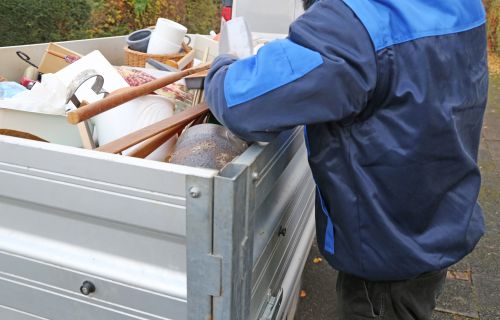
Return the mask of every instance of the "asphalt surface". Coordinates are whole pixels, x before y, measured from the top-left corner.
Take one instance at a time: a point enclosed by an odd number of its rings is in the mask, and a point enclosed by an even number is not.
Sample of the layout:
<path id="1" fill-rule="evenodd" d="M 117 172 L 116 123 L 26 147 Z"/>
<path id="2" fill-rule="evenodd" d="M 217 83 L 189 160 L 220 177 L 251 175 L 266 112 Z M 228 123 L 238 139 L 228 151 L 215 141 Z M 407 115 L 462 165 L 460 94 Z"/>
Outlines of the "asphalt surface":
<path id="1" fill-rule="evenodd" d="M 483 180 L 480 198 L 480 203 L 483 208 L 487 229 L 486 234 L 472 253 L 456 265 L 450 268 L 444 291 L 439 300 L 433 319 L 438 320 L 464 320 L 468 319 L 495 320 L 500 320 L 500 76 L 492 76 L 491 80 L 489 101 L 484 124 L 479 159 Z M 336 320 L 336 299 L 335 290 L 336 272 L 324 260 L 320 262 L 313 260 L 321 256 L 315 243 L 312 248 L 303 274 L 302 295 L 295 319 L 300 320 Z"/>

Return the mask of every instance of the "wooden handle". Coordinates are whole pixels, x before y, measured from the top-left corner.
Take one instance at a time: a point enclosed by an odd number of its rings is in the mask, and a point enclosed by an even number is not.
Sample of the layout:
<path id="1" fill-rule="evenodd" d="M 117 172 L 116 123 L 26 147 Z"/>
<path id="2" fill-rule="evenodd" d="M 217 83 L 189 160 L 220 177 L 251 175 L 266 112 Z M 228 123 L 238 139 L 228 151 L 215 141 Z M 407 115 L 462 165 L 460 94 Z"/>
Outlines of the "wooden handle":
<path id="1" fill-rule="evenodd" d="M 182 58 L 177 62 L 178 69 L 181 70 L 185 68 L 188 64 L 194 60 L 195 56 L 195 51 L 193 50 L 188 53 Z"/>
<path id="2" fill-rule="evenodd" d="M 67 119 L 70 124 L 77 124 L 90 118 L 134 99 L 150 93 L 175 82 L 187 76 L 210 68 L 210 64 L 203 64 L 203 65 L 166 76 L 136 87 L 118 89 L 121 91 L 111 94 L 103 99 L 72 111 L 67 114 Z"/>
<path id="3" fill-rule="evenodd" d="M 184 129 L 184 125 L 181 125 L 165 131 L 153 137 L 148 139 L 136 149 L 127 155 L 127 156 L 139 158 L 145 158 L 156 150 L 167 141 L 176 135 L 180 133 Z"/>
<path id="4" fill-rule="evenodd" d="M 146 158 L 168 140 L 175 136 L 177 134 L 181 134 L 184 129 L 188 126 L 192 126 L 203 123 L 207 116 L 206 113 L 197 119 L 186 125 L 181 125 L 165 131 L 144 141 L 139 147 L 127 155 L 127 156 L 139 158 Z"/>
<path id="5" fill-rule="evenodd" d="M 20 138 L 27 139 L 31 140 L 44 142 L 48 142 L 48 141 L 27 132 L 20 131 L 8 129 L 0 129 L 0 135 L 5 135 Z"/>
<path id="6" fill-rule="evenodd" d="M 139 130 L 132 133 L 98 148 L 95 150 L 110 153 L 119 153 L 131 147 L 163 132 L 180 126 L 184 126 L 208 112 L 207 105 L 201 104 L 195 107 L 190 108 L 171 117 L 163 120 Z"/>
<path id="7" fill-rule="evenodd" d="M 51 50 L 46 49 L 48 50 L 46 50 L 47 52 L 48 53 L 54 56 L 59 58 L 64 59 L 66 58 L 66 55 L 62 54 L 59 53 Z"/>

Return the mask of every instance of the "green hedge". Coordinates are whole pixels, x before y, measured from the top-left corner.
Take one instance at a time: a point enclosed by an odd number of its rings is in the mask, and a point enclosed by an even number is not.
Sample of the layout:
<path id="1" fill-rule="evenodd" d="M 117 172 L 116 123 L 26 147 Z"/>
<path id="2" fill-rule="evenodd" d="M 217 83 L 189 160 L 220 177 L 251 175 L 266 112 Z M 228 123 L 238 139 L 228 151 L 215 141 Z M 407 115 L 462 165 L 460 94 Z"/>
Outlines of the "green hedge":
<path id="1" fill-rule="evenodd" d="M 0 0 L 0 46 L 16 45 L 75 39 L 84 37 L 87 26 L 91 13 L 91 8 L 87 0 L 52 0 L 48 1 L 42 0 Z"/>
<path id="2" fill-rule="evenodd" d="M 178 21 L 187 26 L 192 33 L 207 33 L 212 29 L 217 29 L 219 21 L 220 0 L 214 0 L 49 0 L 0 0 L 0 46 L 18 45 L 36 43 L 126 34 L 136 29 L 154 24 L 158 15 Z M 483 0 L 488 14 L 488 38 L 490 50 L 494 52 L 500 52 L 500 0 Z"/>

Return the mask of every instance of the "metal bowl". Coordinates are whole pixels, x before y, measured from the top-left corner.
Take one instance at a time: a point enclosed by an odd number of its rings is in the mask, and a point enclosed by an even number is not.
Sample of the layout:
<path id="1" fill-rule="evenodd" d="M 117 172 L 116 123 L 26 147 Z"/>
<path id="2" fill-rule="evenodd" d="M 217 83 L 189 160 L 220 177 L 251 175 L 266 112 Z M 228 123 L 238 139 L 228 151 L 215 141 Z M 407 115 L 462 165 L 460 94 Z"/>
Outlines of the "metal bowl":
<path id="1" fill-rule="evenodd" d="M 171 163 L 189 166 L 207 168 L 221 170 L 225 165 L 244 152 L 248 146 L 247 143 L 237 137 L 224 127 L 216 124 L 201 124 L 189 128 L 182 134 L 178 140 L 175 150 L 170 160 Z"/>

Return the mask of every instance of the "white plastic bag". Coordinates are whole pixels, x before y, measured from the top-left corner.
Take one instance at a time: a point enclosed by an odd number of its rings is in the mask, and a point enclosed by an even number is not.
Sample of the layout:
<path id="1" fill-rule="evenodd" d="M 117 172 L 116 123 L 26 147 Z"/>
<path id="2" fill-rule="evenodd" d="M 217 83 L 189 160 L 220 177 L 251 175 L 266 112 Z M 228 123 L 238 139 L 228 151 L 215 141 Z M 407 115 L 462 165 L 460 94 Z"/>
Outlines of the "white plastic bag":
<path id="1" fill-rule="evenodd" d="M 50 114 L 64 115 L 66 107 L 66 86 L 56 77 L 52 74 L 44 74 L 42 77 L 41 83 L 36 83 L 31 90 L 20 93 L 9 99 L 0 100 L 0 108 L 4 108 L 25 111 Z"/>
<path id="2" fill-rule="evenodd" d="M 27 89 L 18 83 L 16 82 L 6 82 L 8 81 L 1 82 L 0 80 L 0 100 L 8 99 L 12 98 L 18 94 L 27 90 Z"/>

